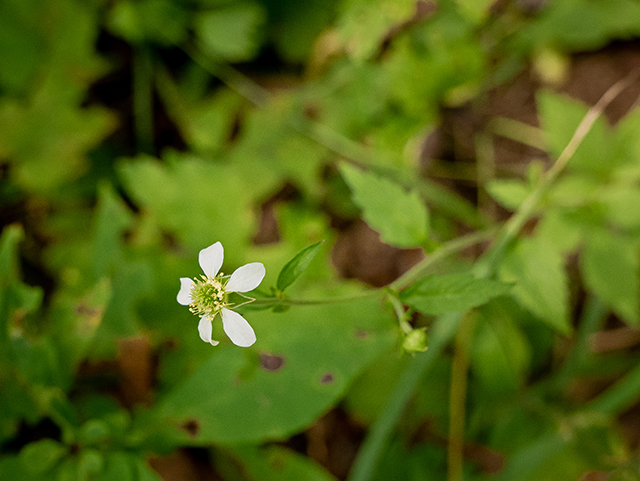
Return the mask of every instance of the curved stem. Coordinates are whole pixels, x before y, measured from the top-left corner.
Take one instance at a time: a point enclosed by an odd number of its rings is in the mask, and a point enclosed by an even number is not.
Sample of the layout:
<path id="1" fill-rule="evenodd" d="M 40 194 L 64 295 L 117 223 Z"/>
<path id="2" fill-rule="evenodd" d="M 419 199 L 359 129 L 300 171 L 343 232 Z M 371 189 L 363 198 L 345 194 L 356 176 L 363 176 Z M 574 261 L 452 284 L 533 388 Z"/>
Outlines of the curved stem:
<path id="1" fill-rule="evenodd" d="M 620 93 L 631 85 L 640 75 L 640 69 L 636 69 L 626 77 L 618 81 L 605 92 L 599 100 L 586 114 L 576 129 L 572 137 L 553 165 L 547 172 L 533 191 L 522 203 L 516 211 L 505 224 L 501 233 L 491 249 L 484 258 L 480 259 L 476 266 L 476 274 L 480 277 L 489 277 L 493 275 L 509 244 L 519 233 L 524 225 L 533 215 L 543 196 L 565 167 L 604 110 Z"/>

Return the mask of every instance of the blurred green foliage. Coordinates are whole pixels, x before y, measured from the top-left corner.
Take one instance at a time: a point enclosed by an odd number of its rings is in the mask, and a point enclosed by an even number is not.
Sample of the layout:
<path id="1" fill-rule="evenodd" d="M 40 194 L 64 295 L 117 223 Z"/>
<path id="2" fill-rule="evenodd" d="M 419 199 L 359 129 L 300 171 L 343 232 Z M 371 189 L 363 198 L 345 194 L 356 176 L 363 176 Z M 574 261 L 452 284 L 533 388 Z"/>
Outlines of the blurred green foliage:
<path id="1" fill-rule="evenodd" d="M 477 1 L 339 0 L 2 0 L 0 12 L 0 480 L 161 480 L 149 461 L 189 448 L 204 448 L 218 475 L 225 480 L 440 479 L 573 480 L 592 470 L 610 473 L 610 479 L 640 479 L 637 457 L 621 430 L 620 415 L 639 403 L 640 387 L 637 352 L 625 348 L 599 354 L 592 341 L 608 326 L 635 331 L 640 318 L 640 114 L 633 108 L 614 126 L 599 117 L 557 177 L 544 174 L 571 141 L 590 107 L 557 91 L 573 54 L 640 37 L 640 8 L 634 0 Z M 175 301 L 180 277 L 198 274 L 197 252 L 219 240 L 225 245 L 225 273 L 247 262 L 262 261 L 268 275 L 253 295 L 257 302 L 239 308 L 257 332 L 258 343 L 245 350 L 232 345 L 214 322 L 214 338 L 225 339 L 216 349 L 198 339 L 197 319 Z M 342 278 L 338 241 L 361 217 L 389 247 L 421 249 L 422 261 L 381 290 Z M 533 77 L 539 128 L 519 125 L 510 139 L 538 149 L 535 160 L 508 175 L 493 160 L 496 119 L 486 100 L 524 71 Z M 337 432 L 318 433 L 335 407 L 356 426 L 351 434 L 352 449 L 366 433 L 349 475 L 311 448 L 316 435 L 328 446 Z M 461 169 L 440 184 L 426 175 L 433 163 Z M 429 149 L 447 132 L 453 145 L 440 150 L 451 159 L 433 159 Z M 358 237 L 347 259 L 369 251 L 370 242 Z M 479 116 L 469 123 L 447 124 L 450 112 Z M 376 250 L 369 263 L 385 265 Z M 309 449 L 295 445 L 302 433 Z"/>

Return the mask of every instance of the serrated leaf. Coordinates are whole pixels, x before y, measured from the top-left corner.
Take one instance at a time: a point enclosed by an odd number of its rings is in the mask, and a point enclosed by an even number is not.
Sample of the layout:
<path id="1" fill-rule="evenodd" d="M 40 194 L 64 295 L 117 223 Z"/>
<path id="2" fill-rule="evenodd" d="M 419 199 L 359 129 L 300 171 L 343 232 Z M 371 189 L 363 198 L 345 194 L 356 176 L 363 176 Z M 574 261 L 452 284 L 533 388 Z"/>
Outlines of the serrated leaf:
<path id="1" fill-rule="evenodd" d="M 537 103 L 545 138 L 553 155 L 558 157 L 572 138 L 578 126 L 589 110 L 587 106 L 576 100 L 547 91 L 542 91 L 537 96 Z M 569 164 L 570 168 L 577 168 L 601 174 L 610 172 L 620 162 L 610 154 L 612 141 L 612 135 L 603 119 L 597 119 L 576 150 Z"/>
<path id="2" fill-rule="evenodd" d="M 472 273 L 460 273 L 462 274 L 436 275 L 430 275 L 400 293 L 400 300 L 427 315 L 436 315 L 447 312 L 465 311 L 483 304 L 495 297 L 506 294 L 513 286 L 492 280 L 476 278 Z"/>
<path id="3" fill-rule="evenodd" d="M 561 333 L 566 333 L 570 332 L 567 278 L 564 266 L 564 260 L 558 248 L 544 239 L 523 239 L 518 242 L 514 249 L 507 253 L 500 267 L 499 274 L 501 280 L 516 283 L 512 293 L 522 306 L 527 309 L 538 318 Z"/>
<path id="4" fill-rule="evenodd" d="M 362 216 L 369 225 L 380 233 L 382 241 L 394 246 L 406 248 L 424 245 L 428 235 L 428 211 L 422 200 L 416 191 L 408 192 L 397 184 L 370 172 L 366 172 L 344 163 L 339 167 L 343 177 L 352 190 L 353 200 L 362 210 Z"/>
<path id="5" fill-rule="evenodd" d="M 638 325 L 639 317 L 639 301 L 640 283 L 639 278 L 640 268 L 638 254 L 638 242 L 631 239 L 603 231 L 592 231 L 589 236 L 581 256 L 581 267 L 587 287 L 600 297 L 603 301 L 610 305 L 615 313 L 630 324 Z"/>
<path id="6" fill-rule="evenodd" d="M 278 290 L 283 291 L 296 280 L 309 265 L 314 258 L 325 241 L 323 240 L 312 245 L 308 246 L 302 250 L 283 267 L 279 274 L 276 285 Z"/>

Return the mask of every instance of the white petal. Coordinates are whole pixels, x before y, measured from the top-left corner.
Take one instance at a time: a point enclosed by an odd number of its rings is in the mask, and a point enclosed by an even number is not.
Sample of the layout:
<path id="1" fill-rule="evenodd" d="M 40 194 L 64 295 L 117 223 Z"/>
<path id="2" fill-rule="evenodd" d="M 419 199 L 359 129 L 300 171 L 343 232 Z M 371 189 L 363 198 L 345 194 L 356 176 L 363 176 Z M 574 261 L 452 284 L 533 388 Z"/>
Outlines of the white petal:
<path id="1" fill-rule="evenodd" d="M 181 286 L 179 291 L 177 295 L 177 301 L 182 305 L 188 305 L 192 302 L 191 293 L 191 288 L 194 283 L 192 279 L 188 278 L 180 278 Z"/>
<path id="2" fill-rule="evenodd" d="M 242 347 L 249 347 L 256 341 L 256 337 L 254 331 L 247 321 L 239 314 L 224 307 L 221 312 L 224 331 L 235 345 Z"/>
<path id="3" fill-rule="evenodd" d="M 262 281 L 265 275 L 265 268 L 263 264 L 258 262 L 255 262 L 244 265 L 233 272 L 230 279 L 225 288 L 226 292 L 247 292 L 256 288 Z"/>
<path id="4" fill-rule="evenodd" d="M 199 252 L 199 264 L 205 274 L 210 277 L 215 277 L 218 273 L 223 263 L 224 251 L 222 244 L 217 242 L 212 245 L 204 249 Z"/>
<path id="5" fill-rule="evenodd" d="M 211 339 L 212 333 L 212 323 L 210 318 L 206 315 L 201 318 L 199 322 L 198 327 L 199 334 L 202 340 L 211 344 L 215 346 L 220 343 L 219 342 Z"/>

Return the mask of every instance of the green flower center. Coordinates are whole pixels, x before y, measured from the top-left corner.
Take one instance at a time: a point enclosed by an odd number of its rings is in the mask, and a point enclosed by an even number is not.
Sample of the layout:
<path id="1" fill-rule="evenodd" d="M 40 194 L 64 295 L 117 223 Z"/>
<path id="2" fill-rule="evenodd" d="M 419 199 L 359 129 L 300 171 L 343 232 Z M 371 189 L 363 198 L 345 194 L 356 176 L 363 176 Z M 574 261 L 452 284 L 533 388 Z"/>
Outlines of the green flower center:
<path id="1" fill-rule="evenodd" d="M 192 301 L 189 305 L 189 310 L 200 317 L 207 315 L 212 318 L 226 306 L 227 302 L 227 295 L 225 291 L 224 286 L 220 280 L 220 276 L 214 278 L 209 276 L 201 275 L 201 279 L 194 278 L 194 283 L 190 290 Z"/>

